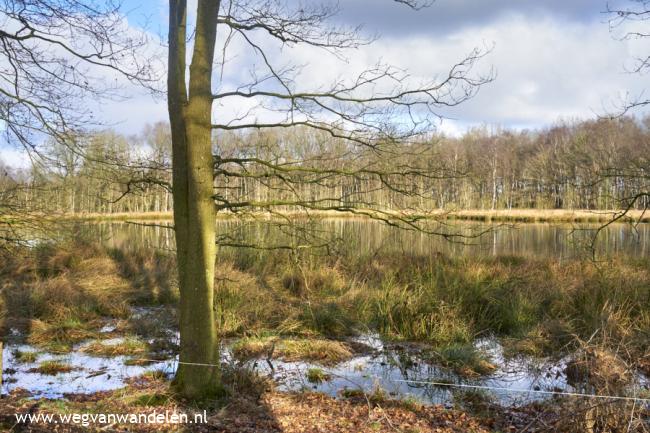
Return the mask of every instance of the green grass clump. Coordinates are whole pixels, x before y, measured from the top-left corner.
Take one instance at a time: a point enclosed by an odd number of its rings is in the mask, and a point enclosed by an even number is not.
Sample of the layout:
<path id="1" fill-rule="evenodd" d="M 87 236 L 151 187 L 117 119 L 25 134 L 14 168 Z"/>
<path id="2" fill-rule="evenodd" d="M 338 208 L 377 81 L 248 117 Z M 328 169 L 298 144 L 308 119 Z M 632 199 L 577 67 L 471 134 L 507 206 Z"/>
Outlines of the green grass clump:
<path id="1" fill-rule="evenodd" d="M 301 339 L 295 338 L 279 339 L 275 337 L 267 337 L 257 338 L 253 337 L 239 340 L 232 347 L 234 357 L 241 360 L 257 358 L 278 358 L 287 361 L 308 361 L 324 365 L 334 365 L 349 359 L 353 356 L 353 351 L 347 344 L 337 341 L 321 339 Z"/>
<path id="2" fill-rule="evenodd" d="M 14 359 L 18 362 L 25 363 L 31 363 L 35 362 L 38 357 L 39 353 L 32 351 L 26 351 L 14 350 L 12 354 L 13 354 Z"/>
<path id="3" fill-rule="evenodd" d="M 318 368 L 309 368 L 306 373 L 306 378 L 308 382 L 315 384 L 319 384 L 330 380 L 330 375 L 322 369 Z"/>
<path id="4" fill-rule="evenodd" d="M 320 299 L 316 301 L 302 306 L 295 319 L 298 324 L 300 329 L 305 333 L 314 333 L 320 335 L 331 337 L 338 337 L 352 335 L 357 324 L 351 316 L 351 313 L 346 305 L 342 305 L 341 301 L 335 301 L 324 299 Z"/>
<path id="5" fill-rule="evenodd" d="M 245 360 L 264 357 L 270 358 L 274 355 L 276 338 L 262 337 L 251 337 L 238 340 L 233 344 L 232 349 L 233 356 L 237 359 L 241 360 Z"/>
<path id="6" fill-rule="evenodd" d="M 419 286 L 402 286 L 390 280 L 384 283 L 381 289 L 365 302 L 370 302 L 370 321 L 376 325 L 381 333 L 389 337 L 397 339 L 427 341 L 437 344 L 446 344 L 460 342 L 469 342 L 473 336 L 468 322 L 461 316 L 457 307 L 440 301 L 436 298 L 435 289 Z"/>
<path id="7" fill-rule="evenodd" d="M 493 372 L 497 367 L 490 363 L 488 358 L 471 344 L 454 344 L 448 346 L 442 347 L 434 351 L 434 359 L 447 367 L 451 368 L 459 374 L 470 377 L 488 374 Z"/>
<path id="8" fill-rule="evenodd" d="M 318 339 L 291 339 L 280 342 L 279 353 L 282 358 L 287 361 L 297 361 L 301 360 L 315 362 L 324 365 L 334 365 L 351 358 L 353 353 L 349 346 L 344 343 L 337 341 Z"/>
<path id="9" fill-rule="evenodd" d="M 251 397 L 257 400 L 266 392 L 271 391 L 275 386 L 275 382 L 266 375 L 260 375 L 255 369 L 231 363 L 225 365 L 222 371 L 222 382 L 227 393 L 232 396 L 238 396 Z"/>
<path id="10" fill-rule="evenodd" d="M 30 332 L 27 339 L 28 343 L 41 347 L 49 351 L 57 353 L 64 353 L 69 352 L 74 344 L 86 340 L 96 337 L 97 333 L 89 329 L 87 323 L 75 318 L 71 318 L 60 321 L 50 322 L 46 322 L 39 320 L 32 320 L 30 326 Z"/>
<path id="11" fill-rule="evenodd" d="M 51 360 L 40 362 L 39 366 L 31 369 L 28 371 L 39 373 L 45 375 L 56 375 L 60 373 L 65 373 L 73 371 L 75 368 L 68 364 L 59 361 Z"/>
<path id="12" fill-rule="evenodd" d="M 147 351 L 147 345 L 143 342 L 134 337 L 130 337 L 115 343 L 108 343 L 97 341 L 92 342 L 81 349 L 82 352 L 97 356 L 105 357 L 126 356 L 141 354 Z"/>
<path id="13" fill-rule="evenodd" d="M 508 356 L 515 356 L 520 354 L 539 357 L 552 355 L 569 351 L 575 348 L 575 343 L 574 332 L 570 324 L 561 320 L 549 319 L 534 326 L 524 337 L 504 339 L 504 353 Z"/>
<path id="14" fill-rule="evenodd" d="M 289 301 L 277 290 L 272 289 L 258 275 L 243 271 L 230 262 L 218 263 L 216 268 L 214 301 L 215 305 L 217 326 L 219 334 L 224 337 L 240 336 L 245 333 L 270 329 L 277 329 L 283 321 L 296 312 Z M 250 300 L 256 298 L 256 303 Z"/>
<path id="15" fill-rule="evenodd" d="M 364 400 L 374 405 L 379 405 L 384 404 L 391 401 L 388 393 L 384 389 L 379 386 L 375 386 L 371 391 L 367 392 L 362 389 L 356 388 L 353 389 L 349 388 L 345 388 L 339 392 L 341 396 L 346 399 L 360 400 Z"/>

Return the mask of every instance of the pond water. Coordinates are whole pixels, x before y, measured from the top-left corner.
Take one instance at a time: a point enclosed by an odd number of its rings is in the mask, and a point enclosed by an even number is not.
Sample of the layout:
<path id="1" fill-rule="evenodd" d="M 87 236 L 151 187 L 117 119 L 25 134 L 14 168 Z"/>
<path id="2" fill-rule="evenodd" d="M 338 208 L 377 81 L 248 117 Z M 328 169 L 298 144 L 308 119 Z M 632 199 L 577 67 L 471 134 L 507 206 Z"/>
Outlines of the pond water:
<path id="1" fill-rule="evenodd" d="M 348 219 L 339 218 L 321 220 L 310 223 L 298 221 L 287 224 L 272 224 L 267 221 L 245 222 L 218 221 L 217 226 L 218 237 L 225 243 L 271 246 L 317 244 L 335 248 L 346 248 L 358 254 L 371 253 L 379 250 L 418 254 L 429 254 L 440 253 L 451 256 L 468 255 L 498 256 L 511 255 L 563 258 L 592 257 L 593 251 L 599 256 L 618 254 L 639 257 L 650 257 L 650 224 L 613 224 L 604 229 L 595 237 L 598 225 L 588 224 L 576 224 L 526 223 L 510 225 L 458 222 L 437 225 L 431 228 L 437 232 L 459 235 L 450 241 L 440 236 L 393 228 L 381 223 L 360 219 Z M 112 246 L 156 248 L 168 250 L 174 250 L 173 230 L 164 227 L 164 222 L 154 226 L 129 223 L 105 223 L 84 225 L 82 230 Z"/>

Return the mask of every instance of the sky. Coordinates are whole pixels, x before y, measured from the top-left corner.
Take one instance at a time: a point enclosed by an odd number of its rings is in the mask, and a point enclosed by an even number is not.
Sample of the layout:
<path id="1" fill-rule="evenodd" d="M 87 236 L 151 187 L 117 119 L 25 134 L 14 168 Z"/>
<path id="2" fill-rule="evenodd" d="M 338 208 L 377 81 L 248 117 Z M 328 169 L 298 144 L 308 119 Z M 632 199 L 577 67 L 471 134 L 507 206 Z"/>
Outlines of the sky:
<path id="1" fill-rule="evenodd" d="M 482 88 L 475 98 L 452 110 L 442 111 L 442 115 L 449 118 L 440 125 L 445 132 L 457 134 L 472 126 L 484 124 L 516 128 L 541 128 L 557 121 L 590 118 L 611 112 L 626 95 L 635 96 L 644 92 L 645 77 L 626 72 L 644 48 L 644 41 L 620 41 L 621 31 L 610 32 L 605 0 L 438 0 L 430 7 L 415 11 L 390 0 L 338 0 L 340 11 L 334 19 L 335 23 L 350 26 L 363 25 L 362 34 L 380 37 L 373 45 L 345 54 L 350 58 L 347 63 L 335 62 L 321 52 L 306 53 L 302 50 L 283 50 L 278 64 L 314 64 L 318 66 L 306 71 L 305 81 L 325 83 L 350 70 L 350 63 L 359 68 L 370 66 L 380 60 L 408 71 L 415 76 L 425 78 L 444 74 L 453 63 L 459 60 L 474 47 L 488 47 L 492 50 L 480 63 L 477 72 L 494 70 L 496 80 Z M 135 97 L 131 104 L 135 117 L 121 106 L 107 107 L 106 115 L 115 121 L 122 116 L 121 129 L 135 133 L 141 122 L 165 118 L 164 101 L 154 101 L 146 96 Z M 148 0 L 148 2 L 125 2 L 131 20 L 135 26 L 145 22 L 149 29 L 164 36 L 167 14 L 167 3 L 162 0 Z M 253 56 L 242 47 L 242 52 L 228 53 L 235 59 L 233 67 L 247 70 Z M 234 73 L 223 78 L 236 82 L 238 75 Z M 317 0 L 305 0 L 307 5 Z"/>
<path id="2" fill-rule="evenodd" d="M 332 20 L 333 24 L 349 26 L 362 25 L 362 34 L 379 37 L 372 45 L 344 53 L 345 59 L 341 61 L 327 55 L 321 50 L 270 48 L 273 61 L 278 66 L 297 64 L 304 67 L 298 81 L 305 86 L 319 87 L 345 76 L 354 74 L 379 62 L 393 65 L 409 72 L 414 81 L 444 76 L 451 66 L 476 47 L 490 48 L 490 52 L 479 63 L 475 73 L 494 71 L 496 80 L 482 87 L 474 98 L 452 109 L 441 109 L 439 113 L 444 119 L 437 127 L 449 135 L 459 135 L 471 127 L 483 124 L 509 128 L 541 128 L 562 120 L 586 119 L 611 113 L 626 95 L 635 96 L 643 93 L 647 78 L 626 71 L 648 46 L 648 41 L 620 40 L 621 29 L 611 32 L 607 22 L 606 0 L 438 0 L 430 7 L 416 11 L 390 0 L 338 0 L 340 11 Z M 128 101 L 103 102 L 96 110 L 99 117 L 116 130 L 126 134 L 137 134 L 144 124 L 166 119 L 166 103 L 128 84 L 123 91 L 131 97 Z M 125 1 L 123 6 L 131 27 L 146 27 L 155 42 L 165 38 L 167 19 L 167 2 L 163 0 Z M 219 89 L 230 89 L 245 80 L 261 61 L 242 44 L 235 41 L 229 46 L 224 74 L 218 81 Z M 214 117 L 221 119 L 247 113 L 251 107 L 238 100 L 215 108 Z M 288 4 L 309 5 L 318 0 L 288 1 Z M 270 46 L 271 42 L 256 34 L 261 45 Z M 3 159 L 16 159 L 4 150 Z"/>

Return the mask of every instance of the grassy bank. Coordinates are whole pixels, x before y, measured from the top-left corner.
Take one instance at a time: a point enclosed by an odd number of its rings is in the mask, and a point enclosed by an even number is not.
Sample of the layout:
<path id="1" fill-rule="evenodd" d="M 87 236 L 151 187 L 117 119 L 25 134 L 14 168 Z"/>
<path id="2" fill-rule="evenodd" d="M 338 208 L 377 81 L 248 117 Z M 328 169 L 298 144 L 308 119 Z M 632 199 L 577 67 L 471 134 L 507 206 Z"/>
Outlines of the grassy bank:
<path id="1" fill-rule="evenodd" d="M 445 219 L 452 220 L 507 222 L 515 222 L 530 223 L 534 222 L 583 223 L 603 223 L 611 220 L 623 212 L 620 210 L 573 210 L 551 209 L 505 209 L 503 210 L 471 210 L 451 211 L 445 214 Z M 644 212 L 634 210 L 629 212 L 619 221 L 624 222 L 634 221 L 646 223 L 650 222 L 650 215 Z"/>
<path id="2" fill-rule="evenodd" d="M 17 249 L 2 253 L 0 273 L 0 313 L 1 333 L 5 338 L 11 334 L 10 329 L 18 332 L 25 341 L 50 352 L 63 353 L 70 351 L 73 344 L 96 338 L 108 318 L 119 320 L 119 333 L 129 335 L 142 334 L 148 337 L 155 337 L 161 330 L 156 328 L 167 326 L 174 317 L 168 317 L 150 330 L 146 321 L 133 316 L 133 307 L 147 305 L 174 305 L 177 300 L 177 289 L 174 282 L 173 258 L 154 252 L 144 252 L 126 253 L 119 250 L 108 250 L 96 245 L 81 242 L 52 245 L 43 245 L 33 249 Z"/>
<path id="3" fill-rule="evenodd" d="M 549 223 L 605 223 L 620 214 L 622 210 L 573 210 L 551 209 L 516 209 L 488 210 L 475 209 L 471 210 L 434 210 L 423 216 L 433 219 L 446 220 L 490 222 Z M 132 213 L 68 213 L 60 215 L 60 219 L 76 221 L 123 221 L 132 220 L 165 221 L 173 219 L 172 212 L 134 212 Z M 363 218 L 363 215 L 356 215 L 348 213 L 332 211 L 309 211 L 309 216 L 324 218 Z M 627 213 L 621 222 L 650 222 L 650 215 L 646 212 L 632 210 Z M 293 217 L 304 217 L 306 213 L 298 211 L 279 211 L 273 215 L 261 213 L 257 216 L 279 217 L 278 215 Z M 232 214 L 222 212 L 217 216 L 221 219 L 233 218 Z M 400 213 L 400 215 L 415 216 L 412 214 Z"/>

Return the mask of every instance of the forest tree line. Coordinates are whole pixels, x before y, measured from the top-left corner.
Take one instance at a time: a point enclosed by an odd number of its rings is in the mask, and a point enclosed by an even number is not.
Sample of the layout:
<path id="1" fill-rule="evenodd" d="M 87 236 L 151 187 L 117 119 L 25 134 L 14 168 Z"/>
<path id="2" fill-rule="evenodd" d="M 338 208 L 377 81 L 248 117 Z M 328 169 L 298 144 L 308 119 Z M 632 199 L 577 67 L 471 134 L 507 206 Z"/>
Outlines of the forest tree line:
<path id="1" fill-rule="evenodd" d="M 614 209 L 624 207 L 636 196 L 648 191 L 650 143 L 650 119 L 624 118 L 563 122 L 542 130 L 522 131 L 483 127 L 472 129 L 460 137 L 428 136 L 425 144 L 397 146 L 399 153 L 352 147 L 322 132 L 305 129 L 259 131 L 247 133 L 221 133 L 214 138 L 215 168 L 215 201 L 221 210 L 236 210 L 241 203 L 258 203 L 260 208 L 273 206 L 289 210 L 297 204 L 319 204 L 315 208 L 331 206 L 369 207 L 391 210 L 414 209 Z M 16 206 L 48 212 L 82 213 L 171 212 L 171 141 L 169 127 L 165 122 L 146 126 L 138 136 L 126 136 L 107 130 L 76 138 L 73 144 L 51 143 L 32 160 L 31 168 L 17 170 L 3 164 L 1 182 L 3 201 L 11 200 Z M 645 208 L 650 204 L 645 194 L 635 202 L 634 207 Z M 259 165 L 258 161 L 271 161 L 273 166 Z"/>

